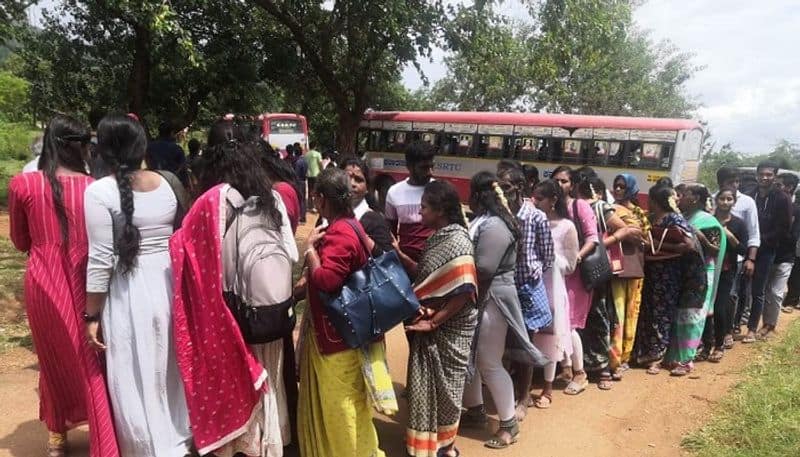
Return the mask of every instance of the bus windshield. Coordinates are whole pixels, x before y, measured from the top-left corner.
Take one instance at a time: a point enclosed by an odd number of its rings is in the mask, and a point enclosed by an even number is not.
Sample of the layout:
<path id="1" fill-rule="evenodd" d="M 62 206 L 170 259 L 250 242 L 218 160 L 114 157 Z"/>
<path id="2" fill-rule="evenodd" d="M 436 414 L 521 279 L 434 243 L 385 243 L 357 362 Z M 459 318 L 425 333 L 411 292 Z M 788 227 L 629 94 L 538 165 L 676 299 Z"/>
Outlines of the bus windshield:
<path id="1" fill-rule="evenodd" d="M 300 121 L 296 119 L 271 119 L 269 122 L 269 129 L 270 133 L 275 134 L 300 134 L 304 133 Z"/>

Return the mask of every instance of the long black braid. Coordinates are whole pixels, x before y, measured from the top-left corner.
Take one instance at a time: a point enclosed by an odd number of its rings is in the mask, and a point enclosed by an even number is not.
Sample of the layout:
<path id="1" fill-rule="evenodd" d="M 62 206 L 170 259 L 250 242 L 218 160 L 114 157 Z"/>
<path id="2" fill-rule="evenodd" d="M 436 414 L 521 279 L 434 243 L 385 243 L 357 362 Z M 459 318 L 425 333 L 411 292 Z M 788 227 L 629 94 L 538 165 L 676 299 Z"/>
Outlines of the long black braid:
<path id="1" fill-rule="evenodd" d="M 518 246 L 521 244 L 522 240 L 520 227 L 517 219 L 510 209 L 503 193 L 494 174 L 487 171 L 482 171 L 473 176 L 470 183 L 470 202 L 483 214 L 487 213 L 499 217 L 506 225 L 511 232 Z"/>
<path id="2" fill-rule="evenodd" d="M 50 120 L 44 134 L 42 152 L 38 165 L 44 174 L 50 185 L 53 203 L 59 224 L 62 242 L 65 246 L 69 241 L 69 219 L 63 199 L 63 187 L 55 174 L 59 166 L 75 172 L 86 174 L 86 169 L 84 153 L 84 145 L 88 143 L 90 136 L 89 130 L 78 121 L 67 116 L 58 115 Z"/>
<path id="3" fill-rule="evenodd" d="M 115 245 L 119 260 L 119 271 L 126 276 L 135 266 L 140 247 L 141 235 L 139 229 L 133 223 L 134 199 L 131 181 L 135 172 L 140 169 L 145 155 L 147 143 L 145 131 L 140 123 L 124 115 L 109 115 L 102 119 L 97 130 L 98 150 L 104 162 L 109 165 L 116 179 L 120 197 L 120 207 L 125 219 L 122 231 L 115 240 Z"/>

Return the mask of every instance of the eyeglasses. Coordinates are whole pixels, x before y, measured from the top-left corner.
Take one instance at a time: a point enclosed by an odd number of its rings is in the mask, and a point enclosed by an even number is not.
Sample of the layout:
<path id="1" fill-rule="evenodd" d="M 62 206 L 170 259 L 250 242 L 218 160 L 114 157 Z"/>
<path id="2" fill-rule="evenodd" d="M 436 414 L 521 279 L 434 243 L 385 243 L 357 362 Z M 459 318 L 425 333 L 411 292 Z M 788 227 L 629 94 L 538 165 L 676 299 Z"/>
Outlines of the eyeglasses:
<path id="1" fill-rule="evenodd" d="M 613 189 L 626 190 L 627 188 L 625 184 L 615 184 Z"/>

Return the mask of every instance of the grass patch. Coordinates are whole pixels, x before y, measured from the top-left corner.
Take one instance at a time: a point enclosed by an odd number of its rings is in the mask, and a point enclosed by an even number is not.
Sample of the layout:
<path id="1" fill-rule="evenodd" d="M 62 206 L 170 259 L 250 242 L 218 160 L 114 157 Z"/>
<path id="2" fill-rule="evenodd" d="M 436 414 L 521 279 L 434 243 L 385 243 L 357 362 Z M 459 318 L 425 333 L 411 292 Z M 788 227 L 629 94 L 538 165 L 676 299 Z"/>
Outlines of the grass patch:
<path id="1" fill-rule="evenodd" d="M 784 339 L 774 346 L 765 345 L 755 354 L 746 371 L 746 376 L 722 402 L 711 422 L 684 438 L 682 445 L 699 457 L 745 457 L 800 456 L 800 320 L 791 323 Z"/>

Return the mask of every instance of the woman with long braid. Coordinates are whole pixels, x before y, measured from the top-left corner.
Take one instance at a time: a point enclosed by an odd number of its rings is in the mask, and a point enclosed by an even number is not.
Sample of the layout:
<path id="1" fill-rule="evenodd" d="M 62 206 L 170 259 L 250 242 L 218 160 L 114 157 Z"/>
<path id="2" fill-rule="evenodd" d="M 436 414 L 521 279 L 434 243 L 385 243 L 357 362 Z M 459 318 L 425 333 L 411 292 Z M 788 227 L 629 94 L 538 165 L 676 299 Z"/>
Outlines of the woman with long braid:
<path id="1" fill-rule="evenodd" d="M 100 122 L 97 133 L 99 154 L 112 171 L 112 175 L 98 180 L 87 188 L 85 194 L 85 214 L 89 245 L 87 280 L 86 335 L 92 347 L 106 354 L 109 395 L 113 406 L 117 438 L 122 456 L 153 457 L 184 457 L 189 451 L 191 441 L 186 400 L 175 356 L 172 317 L 173 286 L 168 241 L 173 232 L 174 222 L 179 206 L 175 193 L 165 178 L 155 172 L 140 170 L 147 143 L 144 130 L 138 122 L 126 116 L 110 115 Z"/>
<path id="2" fill-rule="evenodd" d="M 515 406 L 514 387 L 510 376 L 503 365 L 503 357 L 506 350 L 506 337 L 510 334 L 515 357 L 528 365 L 543 365 L 548 361 L 531 343 L 525 325 L 514 279 L 518 247 L 521 240 L 521 233 L 518 221 L 509 208 L 504 195 L 494 175 L 489 172 L 480 172 L 473 177 L 470 184 L 470 207 L 477 217 L 471 224 L 469 232 L 475 247 L 475 262 L 478 278 L 478 296 L 479 318 L 475 350 L 477 371 L 465 388 L 464 405 L 468 410 L 461 419 L 464 425 L 485 425 L 486 416 L 483 406 L 482 383 L 486 384 L 497 408 L 500 424 L 495 436 L 484 445 L 495 450 L 505 448 L 517 441 L 519 432 Z"/>
<path id="3" fill-rule="evenodd" d="M 84 311 L 86 300 L 84 285 L 87 256 L 87 241 L 83 215 L 83 193 L 93 179 L 87 175 L 85 161 L 88 157 L 89 129 L 73 119 L 65 116 L 56 116 L 50 121 L 44 135 L 43 151 L 39 163 L 40 172 L 24 173 L 12 179 L 9 186 L 10 236 L 17 249 L 28 253 L 25 281 L 26 310 L 39 362 L 40 418 L 49 430 L 48 455 L 54 457 L 66 455 L 66 431 L 87 420 L 91 428 L 91 456 L 116 456 L 117 452 L 100 360 L 82 341 L 80 315 Z"/>

